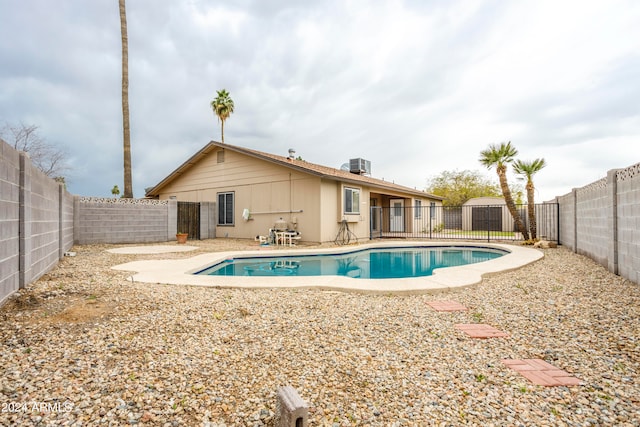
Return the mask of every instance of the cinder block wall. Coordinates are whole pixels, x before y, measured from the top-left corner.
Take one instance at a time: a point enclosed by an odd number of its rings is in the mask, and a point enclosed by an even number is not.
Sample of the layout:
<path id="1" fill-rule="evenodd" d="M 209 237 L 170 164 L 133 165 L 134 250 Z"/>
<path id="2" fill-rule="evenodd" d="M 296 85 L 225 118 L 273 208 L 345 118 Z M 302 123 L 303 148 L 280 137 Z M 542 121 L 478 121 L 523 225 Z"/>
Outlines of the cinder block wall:
<path id="1" fill-rule="evenodd" d="M 65 240 L 61 237 L 60 221 L 62 204 L 61 184 L 51 179 L 30 163 L 26 155 L 20 154 L 24 160 L 24 168 L 20 171 L 24 175 L 22 190 L 24 194 L 24 203 L 21 203 L 21 210 L 25 210 L 20 217 L 27 219 L 22 221 L 24 231 L 19 238 L 24 244 L 24 251 L 25 263 L 21 269 L 24 276 L 23 285 L 35 280 L 54 267 L 62 256 L 64 251 L 73 245 L 68 244 L 60 246 L 60 242 Z"/>
<path id="2" fill-rule="evenodd" d="M 91 198 L 75 196 L 75 216 L 74 220 L 75 240 L 76 244 L 165 242 L 169 240 L 175 240 L 175 234 L 176 222 L 175 218 L 176 202 L 165 200 L 103 198 Z M 170 203 L 173 208 L 173 212 L 170 216 Z M 173 235 L 169 235 L 173 228 Z M 172 217 L 174 222 L 169 222 Z"/>
<path id="3" fill-rule="evenodd" d="M 39 278 L 53 267 L 74 244 L 167 242 L 175 239 L 177 228 L 177 202 L 172 200 L 89 198 L 74 196 L 67 192 L 63 185 L 48 177 L 33 165 L 27 154 L 17 151 L 0 139 L 0 305 L 14 292 Z M 201 238 L 215 238 L 215 203 L 202 202 L 201 207 Z"/>
<path id="4" fill-rule="evenodd" d="M 607 265 L 608 261 L 609 251 L 608 245 L 612 237 L 608 229 L 608 212 L 607 208 L 608 204 L 606 189 L 607 185 L 607 179 L 602 179 L 585 187 L 578 189 L 576 193 L 576 208 L 578 213 L 576 225 L 577 229 L 578 240 L 577 253 L 588 255 L 602 265 Z"/>
<path id="5" fill-rule="evenodd" d="M 559 227 L 560 243 L 565 246 L 575 251 L 576 250 L 575 239 L 576 226 L 575 217 L 576 219 L 575 202 L 576 193 L 575 190 L 566 195 L 558 197 L 557 200 L 559 207 Z"/>
<path id="6" fill-rule="evenodd" d="M 61 252 L 63 253 L 73 246 L 74 242 L 74 196 L 66 191 L 60 191 L 60 200 L 61 208 L 60 222 L 61 238 L 59 242 Z"/>
<path id="7" fill-rule="evenodd" d="M 32 164 L 27 154 L 16 151 L 4 141 L 0 141 L 0 219 L 0 305 L 12 293 L 40 277 L 52 268 L 73 244 L 72 219 L 72 196 L 65 190 L 63 185 L 49 178 Z"/>
<path id="8" fill-rule="evenodd" d="M 562 196 L 556 198 L 560 209 L 560 243 L 593 259 L 611 271 L 636 283 L 640 283 L 640 181 L 640 163 L 624 169 L 609 171 L 606 177 Z"/>
<path id="9" fill-rule="evenodd" d="M 618 273 L 622 276 L 631 280 L 636 283 L 640 283 L 640 163 L 631 167 L 617 172 L 617 212 L 618 262 Z"/>
<path id="10" fill-rule="evenodd" d="M 19 153 L 0 139 L 0 305 L 5 298 L 19 288 L 19 161 Z"/>

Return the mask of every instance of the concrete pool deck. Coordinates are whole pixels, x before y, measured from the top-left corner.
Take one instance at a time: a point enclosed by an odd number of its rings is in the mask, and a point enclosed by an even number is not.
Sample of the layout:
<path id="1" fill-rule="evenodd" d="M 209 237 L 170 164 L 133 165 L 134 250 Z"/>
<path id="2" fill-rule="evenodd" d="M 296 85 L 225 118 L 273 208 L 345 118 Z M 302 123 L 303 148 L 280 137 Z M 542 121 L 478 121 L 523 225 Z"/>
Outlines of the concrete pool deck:
<path id="1" fill-rule="evenodd" d="M 135 261 L 111 267 L 116 270 L 137 272 L 128 279 L 136 282 L 230 288 L 313 288 L 327 290 L 373 293 L 411 294 L 437 292 L 473 285 L 480 282 L 483 276 L 516 269 L 541 259 L 544 255 L 541 251 L 532 248 L 514 245 L 474 242 L 437 243 L 423 242 L 397 242 L 391 242 L 364 244 L 355 246 L 313 249 L 297 249 L 262 252 L 256 251 L 232 251 L 201 254 L 190 258 L 178 259 Z M 197 275 L 193 273 L 230 258 L 241 256 L 258 257 L 317 254 L 336 254 L 371 248 L 410 247 L 413 246 L 492 248 L 508 251 L 506 255 L 492 260 L 474 264 L 436 269 L 431 276 L 397 279 L 357 279 L 341 276 L 297 276 L 293 277 L 219 276 Z"/>

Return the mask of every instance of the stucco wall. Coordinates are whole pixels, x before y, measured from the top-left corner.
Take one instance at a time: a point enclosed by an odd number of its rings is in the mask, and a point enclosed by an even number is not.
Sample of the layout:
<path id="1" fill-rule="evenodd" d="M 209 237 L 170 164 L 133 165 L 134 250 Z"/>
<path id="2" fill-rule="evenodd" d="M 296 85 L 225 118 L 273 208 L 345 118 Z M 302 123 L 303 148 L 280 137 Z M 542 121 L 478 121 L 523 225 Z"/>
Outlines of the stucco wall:
<path id="1" fill-rule="evenodd" d="M 209 201 L 215 202 L 219 192 L 234 192 L 234 225 L 216 225 L 216 235 L 220 237 L 237 238 L 250 238 L 261 235 L 266 235 L 275 222 L 281 218 L 287 222 L 289 228 L 295 229 L 300 232 L 304 241 L 317 242 L 334 241 L 338 227 L 338 214 L 339 184 L 334 181 L 323 181 L 318 177 L 283 167 L 229 150 L 225 150 L 224 159 L 218 157 L 216 149 L 183 173 L 180 179 L 174 181 L 161 190 L 160 199 L 168 199 L 174 196 L 177 200 L 198 202 Z M 250 219 L 246 220 L 241 216 L 245 208 L 250 211 Z M 362 226 L 362 238 L 368 238 L 368 226 Z M 363 207 L 368 209 L 368 203 Z"/>
<path id="2" fill-rule="evenodd" d="M 321 189 L 320 234 L 320 241 L 331 241 L 335 239 L 336 233 L 337 213 L 339 209 L 339 202 L 337 194 L 339 190 L 339 182 L 328 180 L 323 180 L 321 185 Z"/>
<path id="3" fill-rule="evenodd" d="M 415 196 L 400 189 L 381 189 L 370 183 L 333 174 L 330 169 L 311 172 L 297 161 L 289 163 L 274 163 L 261 157 L 218 146 L 201 152 L 193 161 L 182 166 L 174 173 L 174 177 L 152 191 L 161 199 L 174 199 L 184 201 L 216 201 L 219 193 L 233 192 L 234 207 L 233 224 L 219 225 L 216 230 L 217 237 L 248 238 L 267 234 L 277 220 L 281 218 L 302 234 L 302 240 L 312 242 L 331 242 L 336 239 L 343 219 L 347 221 L 350 230 L 358 240 L 365 240 L 370 238 L 370 199 L 372 192 L 382 205 L 391 197 L 404 199 L 407 210 Z M 359 213 L 345 214 L 344 199 L 344 187 L 360 189 Z M 417 221 L 411 216 L 405 215 L 404 229 L 408 231 L 424 227 L 424 220 Z M 245 209 L 249 210 L 251 216 L 248 221 L 241 215 Z M 423 202 L 426 206 L 431 201 L 425 198 Z M 384 193 L 386 198 L 382 198 L 379 193 Z"/>

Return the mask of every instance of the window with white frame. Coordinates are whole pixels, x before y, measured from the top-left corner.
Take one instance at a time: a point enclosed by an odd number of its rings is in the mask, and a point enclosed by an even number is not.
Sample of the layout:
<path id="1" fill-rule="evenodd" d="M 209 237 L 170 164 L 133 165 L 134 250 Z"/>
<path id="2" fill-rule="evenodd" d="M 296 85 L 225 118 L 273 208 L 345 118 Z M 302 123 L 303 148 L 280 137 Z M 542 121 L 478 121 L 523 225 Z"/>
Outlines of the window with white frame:
<path id="1" fill-rule="evenodd" d="M 421 219 L 422 217 L 422 201 L 420 200 L 414 200 L 414 218 L 417 219 Z"/>
<path id="2" fill-rule="evenodd" d="M 360 212 L 359 205 L 360 207 L 360 189 L 348 187 L 344 187 L 344 214 L 359 214 Z"/>
<path id="3" fill-rule="evenodd" d="M 234 225 L 234 192 L 226 192 L 217 194 L 218 210 L 218 218 L 217 225 Z"/>
<path id="4" fill-rule="evenodd" d="M 430 216 L 431 218 L 435 218 L 436 216 L 436 203 L 434 202 L 430 202 Z"/>

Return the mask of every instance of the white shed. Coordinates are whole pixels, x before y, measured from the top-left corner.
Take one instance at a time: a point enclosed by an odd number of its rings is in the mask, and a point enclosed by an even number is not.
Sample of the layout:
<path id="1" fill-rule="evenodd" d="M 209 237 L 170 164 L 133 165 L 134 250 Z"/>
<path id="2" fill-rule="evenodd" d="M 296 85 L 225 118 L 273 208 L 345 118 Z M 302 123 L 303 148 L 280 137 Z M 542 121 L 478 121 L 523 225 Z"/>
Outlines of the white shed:
<path id="1" fill-rule="evenodd" d="M 503 197 L 476 197 L 468 200 L 463 206 L 463 211 L 462 226 L 464 230 L 480 230 L 501 231 L 509 232 L 514 230 L 514 223 L 513 218 L 507 208 L 506 203 Z"/>

